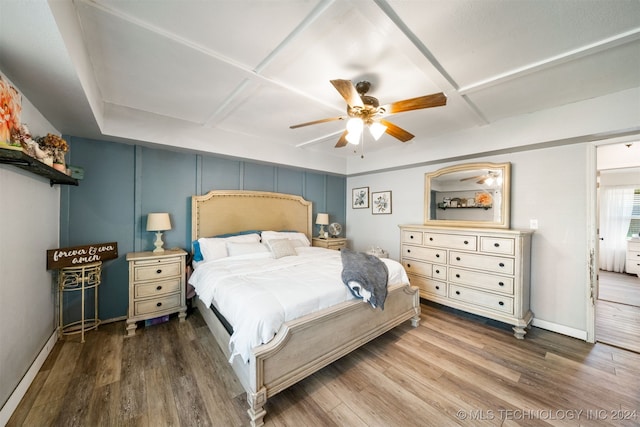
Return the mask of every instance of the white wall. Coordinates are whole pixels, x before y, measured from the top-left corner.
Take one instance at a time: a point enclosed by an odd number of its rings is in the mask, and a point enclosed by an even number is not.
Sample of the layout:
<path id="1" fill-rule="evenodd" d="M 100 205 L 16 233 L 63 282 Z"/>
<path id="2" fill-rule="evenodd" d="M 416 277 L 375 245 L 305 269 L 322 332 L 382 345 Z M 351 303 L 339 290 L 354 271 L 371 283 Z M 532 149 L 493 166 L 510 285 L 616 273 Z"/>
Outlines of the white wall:
<path id="1" fill-rule="evenodd" d="M 0 426 L 11 414 L 7 409 L 7 401 L 45 345 L 55 330 L 55 289 L 51 272 L 46 270 L 46 250 L 58 247 L 60 200 L 59 186 L 50 187 L 48 180 L 10 165 L 0 164 L 0 409 Z M 28 124 L 34 135 L 52 132 L 58 133 L 23 96 L 22 100 L 23 110 L 21 121 Z"/>
<path id="2" fill-rule="evenodd" d="M 558 325 L 558 329 L 587 331 L 587 295 L 585 291 L 588 282 L 587 267 L 588 263 L 587 250 L 589 240 L 587 223 L 587 160 L 589 147 L 588 143 L 583 143 L 473 159 L 455 163 L 467 163 L 479 161 L 500 162 L 512 162 L 511 228 L 529 229 L 530 219 L 538 219 L 539 228 L 534 234 L 532 244 L 531 307 L 536 319 L 548 323 Z M 350 197 L 352 188 L 369 186 L 370 192 L 390 190 L 392 194 L 392 215 L 372 215 L 371 209 L 352 209 L 348 200 L 346 233 L 352 247 L 357 250 L 366 250 L 370 246 L 379 246 L 389 252 L 391 258 L 398 259 L 400 247 L 398 224 L 422 224 L 424 212 L 424 174 L 452 164 L 452 162 L 352 177 L 347 178 L 347 193 Z"/>

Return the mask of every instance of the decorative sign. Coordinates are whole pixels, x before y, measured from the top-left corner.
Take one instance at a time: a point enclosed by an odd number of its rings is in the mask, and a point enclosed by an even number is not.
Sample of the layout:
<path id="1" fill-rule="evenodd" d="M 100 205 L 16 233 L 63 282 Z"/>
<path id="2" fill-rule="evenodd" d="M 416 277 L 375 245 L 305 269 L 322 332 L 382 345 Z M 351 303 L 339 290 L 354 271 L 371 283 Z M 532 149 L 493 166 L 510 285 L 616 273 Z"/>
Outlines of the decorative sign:
<path id="1" fill-rule="evenodd" d="M 62 248 L 51 250 L 47 250 L 47 270 L 79 265 L 89 263 L 114 259 L 118 257 L 117 242 L 110 242 L 90 245 Z"/>

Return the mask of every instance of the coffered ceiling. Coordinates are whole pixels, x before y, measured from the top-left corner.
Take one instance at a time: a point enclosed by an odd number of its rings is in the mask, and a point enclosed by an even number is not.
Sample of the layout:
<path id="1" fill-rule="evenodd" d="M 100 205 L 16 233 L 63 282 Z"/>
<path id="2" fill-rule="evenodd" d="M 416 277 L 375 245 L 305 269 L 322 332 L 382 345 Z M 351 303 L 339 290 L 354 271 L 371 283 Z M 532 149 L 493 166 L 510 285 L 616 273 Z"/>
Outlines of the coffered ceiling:
<path id="1" fill-rule="evenodd" d="M 444 91 L 448 105 L 396 114 L 386 118 L 416 136 L 405 144 L 386 134 L 378 142 L 365 135 L 365 153 L 391 157 L 411 146 L 451 144 L 445 136 L 548 110 L 640 87 L 640 2 L 636 0 L 373 0 L 207 1 L 185 0 L 3 0 L 0 4 L 0 69 L 61 133 L 97 139 L 135 141 L 320 169 L 346 173 L 349 159 L 362 157 L 358 147 L 333 148 L 346 125 L 340 120 L 290 130 L 290 125 L 346 114 L 345 102 L 329 80 L 371 81 L 370 93 L 383 104 Z"/>

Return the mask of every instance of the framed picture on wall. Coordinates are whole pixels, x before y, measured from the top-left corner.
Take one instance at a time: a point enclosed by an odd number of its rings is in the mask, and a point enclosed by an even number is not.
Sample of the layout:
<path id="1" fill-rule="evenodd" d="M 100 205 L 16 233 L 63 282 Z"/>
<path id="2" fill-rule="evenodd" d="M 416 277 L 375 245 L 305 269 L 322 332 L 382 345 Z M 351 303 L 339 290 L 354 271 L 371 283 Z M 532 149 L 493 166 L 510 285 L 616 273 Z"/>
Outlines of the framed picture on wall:
<path id="1" fill-rule="evenodd" d="M 352 188 L 352 208 L 355 209 L 369 208 L 369 187 L 362 187 L 358 188 Z"/>
<path id="2" fill-rule="evenodd" d="M 374 192 L 371 194 L 372 206 L 372 214 L 392 214 L 392 195 L 391 191 L 383 191 L 381 192 Z"/>

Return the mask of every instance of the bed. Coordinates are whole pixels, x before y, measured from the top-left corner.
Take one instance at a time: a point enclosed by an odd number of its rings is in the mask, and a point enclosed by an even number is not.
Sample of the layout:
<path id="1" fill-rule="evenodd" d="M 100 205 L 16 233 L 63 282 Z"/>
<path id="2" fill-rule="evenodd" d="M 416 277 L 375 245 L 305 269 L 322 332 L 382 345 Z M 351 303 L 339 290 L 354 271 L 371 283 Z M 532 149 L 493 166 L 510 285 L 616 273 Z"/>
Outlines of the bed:
<path id="1" fill-rule="evenodd" d="M 267 343 L 251 348 L 247 361 L 240 357 L 232 357 L 230 346 L 231 335 L 224 323 L 200 296 L 196 296 L 196 305 L 220 347 L 229 360 L 235 373 L 247 394 L 248 412 L 252 426 L 261 426 L 266 412 L 264 408 L 267 399 L 405 321 L 410 321 L 414 327 L 418 325 L 420 315 L 419 294 L 417 288 L 405 283 L 389 283 L 384 310 L 376 309 L 361 300 L 350 299 L 283 323 L 272 340 Z M 312 234 L 312 203 L 297 195 L 269 192 L 216 190 L 203 195 L 192 196 L 192 240 L 196 242 L 200 238 L 240 233 L 249 230 L 282 230 L 304 234 L 310 241 Z"/>

